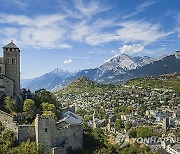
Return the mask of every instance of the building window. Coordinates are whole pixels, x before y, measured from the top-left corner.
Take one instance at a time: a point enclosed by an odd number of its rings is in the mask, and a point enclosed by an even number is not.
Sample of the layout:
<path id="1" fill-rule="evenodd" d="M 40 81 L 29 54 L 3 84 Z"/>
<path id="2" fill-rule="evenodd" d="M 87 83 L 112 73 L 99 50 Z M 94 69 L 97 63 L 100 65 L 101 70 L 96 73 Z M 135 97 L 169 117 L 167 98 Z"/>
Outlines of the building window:
<path id="1" fill-rule="evenodd" d="M 47 132 L 47 128 L 45 128 L 45 132 Z"/>
<path id="2" fill-rule="evenodd" d="M 9 57 L 8 60 L 9 64 L 12 64 L 12 61 Z"/>
<path id="3" fill-rule="evenodd" d="M 16 61 L 13 57 L 12 62 L 12 64 L 16 64 Z"/>
<path id="4" fill-rule="evenodd" d="M 12 48 L 10 48 L 10 51 L 12 51 Z"/>
<path id="5" fill-rule="evenodd" d="M 8 48 L 6 48 L 6 51 L 8 51 Z"/>
<path id="6" fill-rule="evenodd" d="M 2 73 L 2 68 L 0 66 L 0 73 Z"/>

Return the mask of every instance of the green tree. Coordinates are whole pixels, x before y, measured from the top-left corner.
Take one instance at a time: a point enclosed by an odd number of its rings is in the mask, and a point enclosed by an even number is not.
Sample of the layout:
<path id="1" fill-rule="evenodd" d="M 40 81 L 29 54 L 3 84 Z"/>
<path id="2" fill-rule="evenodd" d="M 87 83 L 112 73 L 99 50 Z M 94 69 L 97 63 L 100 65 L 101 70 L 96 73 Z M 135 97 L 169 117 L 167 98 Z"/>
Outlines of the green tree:
<path id="1" fill-rule="evenodd" d="M 15 100 L 8 96 L 6 97 L 5 98 L 5 107 L 8 111 L 12 112 L 17 110 L 17 104 Z"/>
<path id="2" fill-rule="evenodd" d="M 6 130 L 2 131 L 1 138 L 1 142 L 7 146 L 8 147 L 12 147 L 14 144 L 16 140 L 16 138 L 13 131 L 12 131 L 8 129 L 4 129 Z"/>
<path id="3" fill-rule="evenodd" d="M 136 129 L 137 131 L 137 136 L 140 137 L 149 137 L 153 135 L 153 133 L 152 128 L 148 127 L 140 127 Z"/>
<path id="4" fill-rule="evenodd" d="M 26 140 L 28 141 L 22 143 L 21 145 L 16 148 L 15 148 L 11 151 L 14 151 L 11 153 L 15 152 L 13 153 L 24 154 L 43 154 L 43 149 L 41 144 L 37 145 L 36 142 L 31 142 L 30 140 Z"/>
<path id="5" fill-rule="evenodd" d="M 47 102 L 51 104 L 53 104 L 57 107 L 60 108 L 61 106 L 61 104 L 59 103 L 54 95 L 55 94 L 53 94 L 45 89 L 41 89 L 39 90 L 34 92 L 33 95 L 33 99 L 35 102 L 38 109 L 43 102 Z"/>
<path id="6" fill-rule="evenodd" d="M 42 103 L 42 110 L 45 111 L 50 111 L 54 113 L 56 113 L 56 109 L 54 104 L 44 103 L 46 102 Z"/>
<path id="7" fill-rule="evenodd" d="M 127 131 L 130 129 L 131 129 L 132 125 L 132 124 L 129 120 L 125 125 L 126 132 Z"/>
<path id="8" fill-rule="evenodd" d="M 35 115 L 36 109 L 35 102 L 31 99 L 26 99 L 24 102 L 23 109 L 26 113 L 27 118 L 31 118 L 32 119 Z"/>
<path id="9" fill-rule="evenodd" d="M 135 129 L 131 129 L 129 132 L 129 137 L 134 138 L 138 137 L 137 136 L 137 131 Z"/>
<path id="10" fill-rule="evenodd" d="M 124 128 L 124 125 L 122 120 L 121 119 L 117 119 L 115 123 L 115 127 L 118 131 L 119 130 L 122 128 Z"/>

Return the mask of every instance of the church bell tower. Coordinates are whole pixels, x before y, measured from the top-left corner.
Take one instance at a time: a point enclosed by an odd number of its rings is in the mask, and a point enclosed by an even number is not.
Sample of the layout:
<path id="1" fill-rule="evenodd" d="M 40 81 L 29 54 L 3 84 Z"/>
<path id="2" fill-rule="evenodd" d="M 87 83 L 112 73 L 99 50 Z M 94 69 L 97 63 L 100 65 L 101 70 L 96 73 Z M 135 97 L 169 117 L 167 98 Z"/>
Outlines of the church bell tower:
<path id="1" fill-rule="evenodd" d="M 10 79 L 13 83 L 13 88 L 12 85 L 7 87 L 7 88 L 11 89 L 12 87 L 13 95 L 13 96 L 17 96 L 16 97 L 20 96 L 20 50 L 13 42 L 12 40 L 10 43 L 3 47 L 3 55 L 5 66 L 5 76 Z M 7 84 L 8 86 L 8 83 Z"/>

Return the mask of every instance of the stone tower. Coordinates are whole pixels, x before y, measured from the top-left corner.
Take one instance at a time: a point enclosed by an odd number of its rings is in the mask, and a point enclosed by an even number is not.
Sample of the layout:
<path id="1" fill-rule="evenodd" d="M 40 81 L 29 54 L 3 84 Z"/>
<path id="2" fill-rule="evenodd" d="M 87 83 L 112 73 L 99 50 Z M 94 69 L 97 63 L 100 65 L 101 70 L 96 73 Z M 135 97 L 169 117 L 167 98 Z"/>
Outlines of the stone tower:
<path id="1" fill-rule="evenodd" d="M 44 147 L 44 149 L 48 150 L 49 149 L 53 147 L 55 134 L 56 132 L 55 124 L 55 120 L 53 116 L 39 115 L 37 115 L 35 121 L 35 125 L 36 139 L 36 143 L 42 143 Z"/>
<path id="2" fill-rule="evenodd" d="M 18 97 L 20 94 L 20 50 L 13 42 L 12 40 L 10 43 L 3 47 L 3 55 L 5 66 L 5 76 L 11 80 L 13 81 L 13 87 L 7 83 L 6 82 L 7 88 L 6 86 L 7 90 L 7 91 L 13 88 L 13 96 L 14 96 Z"/>

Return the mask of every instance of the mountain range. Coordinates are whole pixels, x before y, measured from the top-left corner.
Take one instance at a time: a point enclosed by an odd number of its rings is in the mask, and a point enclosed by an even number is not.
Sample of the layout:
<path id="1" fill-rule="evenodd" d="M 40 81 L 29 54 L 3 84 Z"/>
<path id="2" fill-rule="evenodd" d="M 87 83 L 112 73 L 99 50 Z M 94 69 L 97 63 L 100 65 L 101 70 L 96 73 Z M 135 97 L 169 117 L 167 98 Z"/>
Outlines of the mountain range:
<path id="1" fill-rule="evenodd" d="M 133 78 L 150 76 L 154 76 L 176 72 L 180 72 L 180 51 L 177 51 L 173 53 L 175 54 L 169 55 L 164 55 L 155 59 L 147 56 L 141 57 L 132 57 L 126 54 L 117 55 L 108 60 L 102 65 L 99 67 L 92 69 L 87 69 L 74 73 L 68 71 L 64 71 L 60 69 L 56 69 L 37 78 L 31 79 L 21 80 L 21 87 L 29 88 L 33 91 L 37 90 L 41 88 L 44 88 L 51 91 L 56 91 L 66 86 L 76 79 L 82 76 L 89 78 L 90 80 L 105 84 L 121 84 Z"/>

